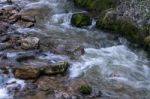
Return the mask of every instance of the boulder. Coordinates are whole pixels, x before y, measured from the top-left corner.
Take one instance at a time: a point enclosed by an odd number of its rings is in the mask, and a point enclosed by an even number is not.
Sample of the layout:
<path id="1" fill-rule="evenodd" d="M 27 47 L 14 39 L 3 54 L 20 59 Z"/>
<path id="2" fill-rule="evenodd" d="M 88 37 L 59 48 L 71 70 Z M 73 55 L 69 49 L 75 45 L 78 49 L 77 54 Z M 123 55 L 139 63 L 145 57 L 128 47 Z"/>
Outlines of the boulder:
<path id="1" fill-rule="evenodd" d="M 140 44 L 143 39 L 141 33 L 141 28 L 138 27 L 137 24 L 130 20 L 129 18 L 118 16 L 116 12 L 112 11 L 109 11 L 105 12 L 99 16 L 99 18 L 97 20 L 96 24 L 97 28 L 103 29 L 104 30 L 111 31 L 117 33 L 121 33 L 119 34 L 125 37 L 132 42 L 137 43 L 139 43 Z"/>
<path id="2" fill-rule="evenodd" d="M 47 75 L 52 75 L 61 74 L 65 74 L 69 66 L 70 65 L 66 62 L 60 62 L 52 64 L 51 64 L 45 67 L 44 68 L 43 73 Z"/>
<path id="3" fill-rule="evenodd" d="M 29 66 L 21 66 L 23 67 L 18 67 L 14 69 L 14 75 L 16 78 L 28 80 L 29 79 L 37 79 L 38 78 L 40 74 L 40 70 L 38 68 L 34 68 Z"/>
<path id="4" fill-rule="evenodd" d="M 144 38 L 144 42 L 145 48 L 147 51 L 150 51 L 150 36 L 148 36 Z M 150 52 L 149 53 L 150 55 Z"/>
<path id="5" fill-rule="evenodd" d="M 92 24 L 92 20 L 91 20 L 90 16 L 86 15 L 88 14 L 82 13 L 75 13 L 77 14 L 73 14 L 71 20 L 71 24 L 77 27 L 79 27 L 88 26 Z"/>
<path id="6" fill-rule="evenodd" d="M 30 49 L 37 49 L 39 45 L 39 40 L 40 42 L 39 38 L 35 37 L 26 37 L 28 38 L 23 38 L 21 41 L 21 48 L 23 49 L 27 49 L 25 50 Z"/>
<path id="7" fill-rule="evenodd" d="M 82 7 L 88 10 L 98 11 L 102 11 L 108 9 L 116 7 L 116 6 L 119 2 L 119 0 L 74 0 L 74 4 L 80 7 Z"/>

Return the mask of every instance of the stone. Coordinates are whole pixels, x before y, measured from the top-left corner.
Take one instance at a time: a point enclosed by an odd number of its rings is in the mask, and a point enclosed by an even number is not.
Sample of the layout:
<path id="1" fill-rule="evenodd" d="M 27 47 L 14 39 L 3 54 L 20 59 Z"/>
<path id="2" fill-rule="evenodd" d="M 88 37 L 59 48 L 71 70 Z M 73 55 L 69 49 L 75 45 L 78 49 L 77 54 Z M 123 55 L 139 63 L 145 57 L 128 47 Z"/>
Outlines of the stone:
<path id="1" fill-rule="evenodd" d="M 35 37 L 26 37 L 28 38 L 23 38 L 21 41 L 21 48 L 23 49 L 27 49 L 25 50 L 30 49 L 37 49 L 39 45 L 39 40 L 40 42 L 39 38 Z"/>
<path id="2" fill-rule="evenodd" d="M 5 33 L 6 33 L 7 29 L 9 28 L 9 24 L 5 22 L 1 22 L 0 20 L 0 34 Z"/>
<path id="3" fill-rule="evenodd" d="M 45 67 L 44 68 L 43 73 L 47 75 L 54 75 L 61 74 L 65 74 L 69 66 L 70 65 L 66 62 L 60 62 L 52 64 L 51 64 Z"/>
<path id="4" fill-rule="evenodd" d="M 9 48 L 13 48 L 11 47 L 13 46 L 8 43 L 0 43 L 0 50 L 4 50 Z"/>
<path id="5" fill-rule="evenodd" d="M 134 43 L 138 43 L 140 44 L 143 39 L 143 36 L 141 34 L 141 29 L 137 26 L 138 25 L 129 19 L 131 18 L 121 17 L 117 16 L 117 13 L 113 11 L 109 11 L 105 12 L 99 16 L 99 18 L 97 20 L 96 24 L 97 28 L 101 28 L 100 29 L 109 31 L 113 32 L 118 33 L 122 36 L 126 37 L 128 40 Z"/>
<path id="6" fill-rule="evenodd" d="M 16 67 L 14 70 L 14 74 L 16 78 L 28 80 L 29 79 L 37 79 L 38 78 L 40 74 L 40 70 L 38 68 L 34 68 L 29 66 L 23 66 L 19 67 Z"/>
<path id="7" fill-rule="evenodd" d="M 83 85 L 80 85 L 79 89 L 80 93 L 84 95 L 88 95 L 92 93 L 92 87 L 90 85 L 86 84 L 81 84 Z"/>
<path id="8" fill-rule="evenodd" d="M 71 24 L 77 27 L 79 27 L 88 26 L 92 24 L 92 19 L 90 18 L 91 17 L 84 13 L 75 13 L 77 14 L 73 14 L 71 20 Z"/>
<path id="9" fill-rule="evenodd" d="M 92 11 L 90 10 L 95 11 L 101 11 L 112 8 L 115 8 L 119 2 L 119 0 L 74 0 L 74 4 L 77 6 L 82 7 L 86 9 Z"/>
<path id="10" fill-rule="evenodd" d="M 33 22 L 34 23 L 35 22 L 35 18 L 31 16 L 26 16 L 22 15 L 21 18 L 22 21 L 29 22 Z"/>
<path id="11" fill-rule="evenodd" d="M 85 51 L 84 52 L 84 47 L 83 47 L 79 44 L 76 42 L 68 40 L 61 40 L 53 39 L 47 38 L 49 39 L 44 38 L 46 39 L 41 39 L 40 44 L 40 48 L 42 48 L 44 50 L 49 50 L 54 53 L 58 54 L 67 55 L 71 57 L 72 58 L 78 58 L 82 55 L 83 55 Z"/>
<path id="12" fill-rule="evenodd" d="M 20 62 L 29 60 L 34 59 L 35 59 L 35 56 L 26 54 L 27 55 L 21 55 L 17 56 L 16 61 Z"/>

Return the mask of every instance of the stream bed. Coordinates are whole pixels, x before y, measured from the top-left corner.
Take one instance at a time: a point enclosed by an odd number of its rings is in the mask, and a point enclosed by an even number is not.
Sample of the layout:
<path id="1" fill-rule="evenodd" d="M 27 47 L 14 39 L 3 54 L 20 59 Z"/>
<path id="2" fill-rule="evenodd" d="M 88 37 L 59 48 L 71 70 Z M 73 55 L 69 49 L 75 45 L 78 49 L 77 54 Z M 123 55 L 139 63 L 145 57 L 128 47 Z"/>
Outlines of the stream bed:
<path id="1" fill-rule="evenodd" d="M 50 51 L 45 51 L 37 54 L 32 51 L 21 51 L 19 52 L 14 50 L 2 51 L 0 53 L 6 53 L 8 57 L 8 62 L 16 63 L 12 60 L 17 57 L 18 53 L 30 53 L 28 54 L 34 53 L 38 58 L 38 59 L 50 61 L 54 63 L 59 60 L 62 61 L 68 61 L 70 64 L 68 77 L 67 79 L 68 83 L 77 82 L 81 80 L 85 81 L 91 85 L 95 90 L 101 90 L 103 94 L 101 99 L 150 99 L 150 62 L 145 53 L 142 49 L 134 48 L 129 47 L 129 43 L 125 38 L 120 37 L 116 34 L 104 32 L 95 28 L 95 20 L 93 19 L 92 25 L 88 27 L 78 28 L 74 27 L 70 24 L 70 20 L 73 13 L 81 12 L 85 12 L 84 10 L 78 9 L 74 6 L 71 0 L 16 0 L 12 0 L 14 3 L 22 8 L 21 13 L 30 14 L 36 17 L 36 23 L 34 27 L 30 28 L 24 28 L 16 24 L 12 25 L 16 32 L 25 35 L 35 35 L 39 37 L 41 36 L 45 37 L 49 37 L 53 39 L 68 40 L 72 40 L 82 45 L 85 49 L 85 54 L 79 57 L 79 59 L 70 59 L 67 55 L 63 55 L 55 54 Z M 10 71 L 9 75 L 2 74 L 4 72 L 0 72 L 0 99 L 13 99 L 14 93 L 12 88 L 19 88 L 19 90 L 23 89 L 26 85 L 24 81 L 25 80 L 15 79 Z M 5 0 L 0 0 L 0 7 L 5 7 L 12 6 L 5 3 Z M 13 35 L 14 31 L 13 33 L 11 30 L 7 33 Z"/>

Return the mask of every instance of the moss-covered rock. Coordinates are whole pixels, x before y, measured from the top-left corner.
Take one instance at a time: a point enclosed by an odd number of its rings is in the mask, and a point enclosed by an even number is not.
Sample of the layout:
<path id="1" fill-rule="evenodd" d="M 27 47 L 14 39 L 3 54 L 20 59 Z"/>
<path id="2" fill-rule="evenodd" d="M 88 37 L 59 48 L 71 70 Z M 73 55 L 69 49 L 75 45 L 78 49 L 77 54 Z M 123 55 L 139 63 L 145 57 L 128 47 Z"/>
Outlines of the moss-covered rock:
<path id="1" fill-rule="evenodd" d="M 117 5 L 119 0 L 74 0 L 75 5 L 76 5 L 80 7 L 82 7 L 88 10 L 92 10 L 99 11 L 106 10 L 107 9 L 116 7 L 116 5 Z"/>
<path id="2" fill-rule="evenodd" d="M 150 51 L 150 36 L 148 36 L 144 38 L 144 44 L 146 47 L 146 49 Z"/>
<path id="3" fill-rule="evenodd" d="M 91 94 L 92 90 L 92 87 L 90 85 L 86 84 L 82 84 L 81 86 L 80 84 L 79 90 L 81 94 L 87 95 Z"/>
<path id="4" fill-rule="evenodd" d="M 133 22 L 127 18 L 122 17 L 118 17 L 116 13 L 114 12 L 109 11 L 106 13 L 104 13 L 101 15 L 100 16 L 97 20 L 96 26 L 101 29 L 111 31 L 120 33 L 129 40 L 136 43 L 142 42 L 140 41 L 143 39 L 141 35 L 141 29 Z"/>
<path id="5" fill-rule="evenodd" d="M 92 21 L 90 17 L 91 16 L 89 16 L 85 13 L 75 13 L 77 14 L 73 14 L 71 20 L 71 24 L 77 27 L 79 27 L 91 25 Z"/>

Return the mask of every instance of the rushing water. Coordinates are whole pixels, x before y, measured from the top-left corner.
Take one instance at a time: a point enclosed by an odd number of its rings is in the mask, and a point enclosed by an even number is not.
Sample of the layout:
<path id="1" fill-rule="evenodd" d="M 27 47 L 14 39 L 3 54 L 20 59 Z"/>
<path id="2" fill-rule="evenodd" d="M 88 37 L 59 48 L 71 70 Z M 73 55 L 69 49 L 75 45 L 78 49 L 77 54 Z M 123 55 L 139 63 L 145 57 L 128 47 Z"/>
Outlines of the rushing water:
<path id="1" fill-rule="evenodd" d="M 84 11 L 74 8 L 74 7 L 70 0 L 14 0 L 14 2 L 24 8 L 21 12 L 30 13 L 36 16 L 37 22 L 35 28 L 28 29 L 26 28 L 22 28 L 18 27 L 17 31 L 21 33 L 36 33 L 42 35 L 49 36 L 53 38 L 70 40 L 74 40 L 79 43 L 85 47 L 85 55 L 81 56 L 79 60 L 70 60 L 65 56 L 56 55 L 49 52 L 45 52 L 46 56 L 39 56 L 40 59 L 57 60 L 55 59 L 63 60 L 67 60 L 71 63 L 70 72 L 70 79 L 76 80 L 77 79 L 83 79 L 90 83 L 95 87 L 103 91 L 105 96 L 111 97 L 110 99 L 150 99 L 150 73 L 149 62 L 145 54 L 142 50 L 138 51 L 133 50 L 127 47 L 127 41 L 122 38 L 117 38 L 119 37 L 112 34 L 106 33 L 101 31 L 94 28 L 95 23 L 94 19 L 92 25 L 88 27 L 81 28 L 77 28 L 70 25 L 70 19 L 72 14 L 78 12 L 82 12 Z M 8 93 L 8 88 L 3 86 L 13 78 L 11 77 L 7 77 L 1 76 L 0 81 L 2 81 L 0 85 L 0 99 L 6 98 L 10 98 L 13 96 Z M 24 86 L 24 82 L 20 80 L 16 80 L 16 84 L 19 85 Z M 8 57 L 14 57 L 18 54 L 14 53 L 7 53 Z M 3 6 L 5 5 L 0 5 Z"/>

